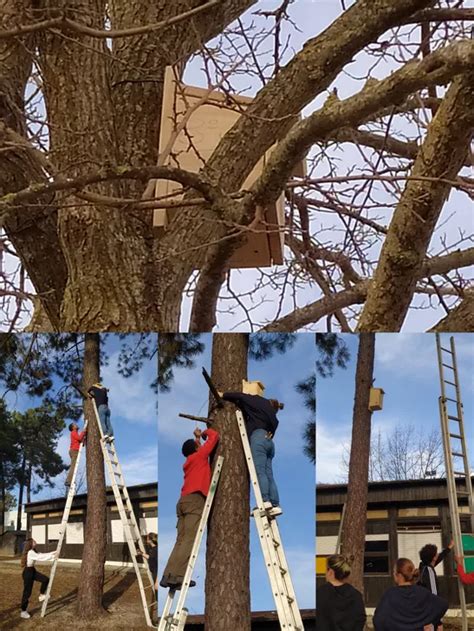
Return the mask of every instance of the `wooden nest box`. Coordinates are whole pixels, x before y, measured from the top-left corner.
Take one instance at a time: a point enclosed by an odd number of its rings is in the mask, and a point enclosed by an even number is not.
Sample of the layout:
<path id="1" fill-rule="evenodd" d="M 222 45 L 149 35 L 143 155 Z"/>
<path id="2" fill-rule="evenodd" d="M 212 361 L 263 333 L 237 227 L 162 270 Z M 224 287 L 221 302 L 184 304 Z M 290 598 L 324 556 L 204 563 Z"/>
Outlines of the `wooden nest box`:
<path id="1" fill-rule="evenodd" d="M 198 172 L 210 157 L 222 138 L 234 124 L 253 99 L 248 97 L 233 95 L 231 99 L 225 94 L 217 90 L 209 93 L 209 89 L 186 85 L 177 80 L 172 68 L 167 67 L 165 74 L 160 127 L 159 154 L 166 153 L 163 165 L 180 168 L 192 172 Z M 247 237 L 245 243 L 235 252 L 230 261 L 230 268 L 252 268 L 283 264 L 285 218 L 284 211 L 284 198 L 282 194 L 276 203 L 265 208 L 264 219 Z M 155 209 L 153 223 L 154 229 L 160 232 L 166 229 L 176 212 L 172 207 L 167 209 Z M 178 183 L 167 180 L 156 180 L 155 197 L 162 198 L 180 191 L 183 187 Z M 241 187 L 248 190 L 261 173 L 271 153 L 272 148 L 260 159 Z M 302 162 L 294 174 L 303 177 L 306 173 Z"/>
<path id="2" fill-rule="evenodd" d="M 247 394 L 263 396 L 264 391 L 265 387 L 263 383 L 259 381 L 252 381 L 242 380 L 242 392 Z"/>
<path id="3" fill-rule="evenodd" d="M 369 410 L 373 412 L 374 411 L 379 411 L 383 409 L 383 404 L 384 390 L 380 388 L 371 388 L 369 398 Z"/>

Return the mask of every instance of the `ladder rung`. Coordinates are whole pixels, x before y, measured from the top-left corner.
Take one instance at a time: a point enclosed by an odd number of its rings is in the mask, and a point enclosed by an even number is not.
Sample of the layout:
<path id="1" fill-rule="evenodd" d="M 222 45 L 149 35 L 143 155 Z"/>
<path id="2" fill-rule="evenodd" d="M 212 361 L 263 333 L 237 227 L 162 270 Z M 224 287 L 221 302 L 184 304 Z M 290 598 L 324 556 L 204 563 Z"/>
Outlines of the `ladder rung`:
<path id="1" fill-rule="evenodd" d="M 456 403 L 457 403 L 457 400 L 455 399 L 453 399 L 449 397 L 444 397 L 444 398 L 446 401 L 450 401 Z"/>
<path id="2" fill-rule="evenodd" d="M 464 472 L 457 471 L 453 471 L 454 475 L 457 475 L 466 477 L 466 473 Z"/>
<path id="3" fill-rule="evenodd" d="M 461 435 L 450 433 L 449 436 L 453 438 L 461 439 L 463 438 L 462 435 Z"/>
<path id="4" fill-rule="evenodd" d="M 459 452 L 451 452 L 451 455 L 454 456 L 459 457 L 463 457 L 464 459 L 464 454 Z"/>
<path id="5" fill-rule="evenodd" d="M 456 493 L 458 495 L 469 496 L 472 494 L 468 491 L 457 490 Z"/>
<path id="6" fill-rule="evenodd" d="M 450 369 L 454 371 L 455 369 L 454 367 L 444 363 L 442 363 L 443 366 Z"/>
<path id="7" fill-rule="evenodd" d="M 457 387 L 457 384 L 453 382 L 446 380 L 444 380 L 444 383 L 451 385 L 455 387 Z"/>
<path id="8" fill-rule="evenodd" d="M 451 420 L 458 421 L 456 422 L 461 422 L 461 419 L 460 418 L 455 416 L 447 415 L 447 418 Z"/>
<path id="9" fill-rule="evenodd" d="M 445 348 L 440 346 L 440 348 L 441 350 L 451 354 L 451 355 L 453 354 L 451 350 Z"/>

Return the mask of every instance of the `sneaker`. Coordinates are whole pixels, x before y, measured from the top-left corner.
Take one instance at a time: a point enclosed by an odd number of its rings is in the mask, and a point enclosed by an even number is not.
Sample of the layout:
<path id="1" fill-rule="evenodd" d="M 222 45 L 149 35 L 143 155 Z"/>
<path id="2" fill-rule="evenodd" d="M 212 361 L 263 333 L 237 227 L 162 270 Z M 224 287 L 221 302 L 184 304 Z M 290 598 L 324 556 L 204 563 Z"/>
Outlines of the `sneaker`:
<path id="1" fill-rule="evenodd" d="M 46 595 L 44 594 L 40 594 L 38 598 L 39 602 L 43 602 L 46 598 Z"/>
<path id="2" fill-rule="evenodd" d="M 109 444 L 113 442 L 115 438 L 113 437 L 115 436 L 109 436 L 107 440 L 107 441 Z"/>
<path id="3" fill-rule="evenodd" d="M 282 508 L 279 506 L 273 506 L 268 512 L 269 516 L 274 518 L 283 514 Z"/>
<path id="4" fill-rule="evenodd" d="M 103 438 L 104 442 L 107 442 L 109 438 L 109 435 L 105 434 L 104 434 Z"/>
<path id="5" fill-rule="evenodd" d="M 170 588 L 176 590 L 181 590 L 182 586 L 182 582 L 181 582 L 174 585 L 171 585 Z M 191 580 L 189 584 L 189 587 L 193 587 L 196 586 L 196 582 L 193 580 Z"/>
<path id="6" fill-rule="evenodd" d="M 273 507 L 272 503 L 269 501 L 265 501 L 263 505 L 265 509 L 267 511 L 272 509 Z"/>
<path id="7" fill-rule="evenodd" d="M 167 579 L 164 576 L 160 581 L 160 586 L 164 588 L 169 588 L 170 586 Z"/>
<path id="8" fill-rule="evenodd" d="M 28 619 L 32 617 L 31 616 L 27 611 L 21 611 L 20 617 L 24 619 Z"/>

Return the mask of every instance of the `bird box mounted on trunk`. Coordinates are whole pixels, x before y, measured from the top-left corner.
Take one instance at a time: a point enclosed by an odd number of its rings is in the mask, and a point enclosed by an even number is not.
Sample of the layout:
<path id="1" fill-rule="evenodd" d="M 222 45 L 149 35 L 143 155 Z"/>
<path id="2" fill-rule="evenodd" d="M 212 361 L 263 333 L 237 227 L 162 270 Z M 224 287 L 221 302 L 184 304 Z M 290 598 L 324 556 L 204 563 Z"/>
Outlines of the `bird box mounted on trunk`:
<path id="1" fill-rule="evenodd" d="M 252 102 L 252 98 L 235 95 L 231 97 L 221 91 L 186 85 L 177 79 L 172 68 L 168 67 L 165 73 L 160 130 L 159 146 L 160 164 L 198 173 L 210 157 L 222 138 L 235 123 L 245 109 Z M 242 246 L 234 254 L 230 262 L 231 268 L 251 268 L 269 266 L 283 263 L 285 217 L 284 212 L 284 197 L 282 194 L 277 202 L 264 209 L 264 221 L 255 227 L 254 231 L 250 232 Z M 164 231 L 173 218 L 176 210 L 172 208 L 164 209 L 155 209 L 153 224 L 156 231 Z M 156 180 L 155 197 L 160 198 L 177 193 L 182 189 L 181 184 L 168 180 Z M 271 148 L 258 162 L 241 187 L 248 190 L 261 173 L 271 152 Z M 304 176 L 304 166 L 302 162 L 295 175 Z"/>
<path id="2" fill-rule="evenodd" d="M 369 405 L 369 411 L 379 411 L 383 409 L 383 404 L 384 390 L 380 388 L 370 388 Z"/>
<path id="3" fill-rule="evenodd" d="M 242 392 L 247 394 L 263 396 L 264 391 L 265 387 L 263 383 L 259 381 L 252 381 L 242 380 Z"/>

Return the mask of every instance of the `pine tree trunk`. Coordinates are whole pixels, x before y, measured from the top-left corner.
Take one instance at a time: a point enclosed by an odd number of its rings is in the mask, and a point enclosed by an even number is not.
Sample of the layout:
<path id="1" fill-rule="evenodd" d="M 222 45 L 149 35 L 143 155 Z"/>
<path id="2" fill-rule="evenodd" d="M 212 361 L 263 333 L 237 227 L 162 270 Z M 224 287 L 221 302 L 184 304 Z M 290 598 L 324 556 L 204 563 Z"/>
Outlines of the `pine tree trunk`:
<path id="1" fill-rule="evenodd" d="M 27 457 L 23 456 L 21 467 L 21 470 L 19 484 L 18 509 L 17 516 L 17 524 L 16 529 L 21 530 L 22 506 L 23 502 L 24 490 L 25 485 L 24 482 L 26 466 L 26 458 Z"/>
<path id="2" fill-rule="evenodd" d="M 6 489 L 4 471 L 4 466 L 2 461 L 0 459 L 0 487 L 1 499 L 0 522 L 0 532 L 2 535 L 5 531 L 5 524 L 6 502 Z"/>
<path id="3" fill-rule="evenodd" d="M 106 555 L 106 501 L 104 463 L 100 443 L 100 436 L 98 427 L 93 414 L 92 402 L 88 399 L 84 403 L 85 417 L 89 420 L 86 446 L 87 466 L 87 510 L 83 551 L 77 603 L 77 616 L 82 619 L 94 619 L 103 612 L 102 599 L 104 580 L 104 567 Z M 83 374 L 83 390 L 87 390 L 91 385 L 100 380 L 100 341 L 99 334 L 85 334 L 85 344 Z"/>
<path id="4" fill-rule="evenodd" d="M 345 515 L 341 539 L 341 553 L 355 556 L 352 565 L 351 582 L 359 591 L 364 592 L 363 572 L 367 511 L 371 429 L 371 413 L 369 409 L 369 399 L 373 376 L 375 345 L 375 333 L 361 333 L 359 337 L 359 344 L 356 374 L 356 381 L 353 414 L 352 437 L 349 468 L 348 491 Z"/>
<path id="5" fill-rule="evenodd" d="M 31 503 L 31 489 L 32 469 L 32 465 L 30 464 L 29 466 L 27 480 L 26 487 L 26 491 L 27 503 Z"/>
<path id="6" fill-rule="evenodd" d="M 206 595 L 205 618 L 206 629 L 214 631 L 250 631 L 250 588 L 249 575 L 250 565 L 249 542 L 249 478 L 233 406 L 227 403 L 224 408 L 216 412 L 214 426 L 221 434 L 218 454 L 225 456 L 224 464 L 208 527 L 206 565 Z M 212 359 L 212 378 L 219 391 L 241 391 L 242 380 L 247 378 L 248 334 L 215 334 L 213 338 Z"/>

